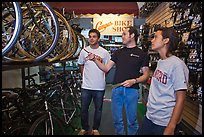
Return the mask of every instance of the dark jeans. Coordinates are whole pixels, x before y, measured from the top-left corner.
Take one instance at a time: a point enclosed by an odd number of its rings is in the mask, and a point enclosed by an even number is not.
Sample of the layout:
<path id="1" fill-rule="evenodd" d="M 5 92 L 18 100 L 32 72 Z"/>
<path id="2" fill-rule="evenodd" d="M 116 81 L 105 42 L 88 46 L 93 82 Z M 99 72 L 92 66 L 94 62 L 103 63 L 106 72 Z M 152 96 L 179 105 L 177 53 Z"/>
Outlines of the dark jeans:
<path id="1" fill-rule="evenodd" d="M 92 129 L 94 130 L 98 130 L 98 129 L 100 125 L 102 113 L 103 99 L 103 95 L 104 97 L 105 90 L 93 90 L 85 89 L 81 89 L 81 119 L 82 129 L 87 130 L 88 132 L 89 128 L 89 107 L 92 100 L 93 99 L 94 104 L 95 108 L 94 117 L 93 125 Z"/>
<path id="2" fill-rule="evenodd" d="M 166 126 L 162 126 L 154 124 L 154 123 L 145 116 L 142 121 L 142 124 L 138 131 L 138 135 L 163 135 L 164 129 L 165 131 Z M 176 126 L 175 133 L 173 134 L 178 135 L 180 126 L 180 124 L 179 124 Z"/>

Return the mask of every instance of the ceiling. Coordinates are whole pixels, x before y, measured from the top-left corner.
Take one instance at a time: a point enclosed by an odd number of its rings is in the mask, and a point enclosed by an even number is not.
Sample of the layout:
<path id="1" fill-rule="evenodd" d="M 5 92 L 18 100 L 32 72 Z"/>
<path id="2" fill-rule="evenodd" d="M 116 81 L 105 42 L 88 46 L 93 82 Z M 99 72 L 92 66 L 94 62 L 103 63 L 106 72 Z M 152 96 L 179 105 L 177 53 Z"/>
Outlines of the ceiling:
<path id="1" fill-rule="evenodd" d="M 139 14 L 139 8 L 137 2 L 46 2 L 53 8 L 57 8 L 62 11 L 63 7 L 64 9 L 64 11 L 69 13 L 73 13 L 73 10 L 75 14 L 111 14 L 134 14 L 134 16 L 138 16 Z"/>

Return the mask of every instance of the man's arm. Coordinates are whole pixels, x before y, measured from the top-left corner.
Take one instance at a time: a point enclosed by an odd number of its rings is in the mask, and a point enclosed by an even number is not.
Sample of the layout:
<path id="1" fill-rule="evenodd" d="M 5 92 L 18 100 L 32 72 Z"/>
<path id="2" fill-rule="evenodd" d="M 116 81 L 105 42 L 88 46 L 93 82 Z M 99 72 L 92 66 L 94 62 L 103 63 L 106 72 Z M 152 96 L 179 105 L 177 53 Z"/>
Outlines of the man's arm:
<path id="1" fill-rule="evenodd" d="M 149 67 L 145 66 L 146 67 L 142 67 L 141 69 L 143 73 L 143 75 L 142 75 L 138 78 L 136 78 L 137 83 L 139 83 L 147 81 L 149 78 Z"/>
<path id="2" fill-rule="evenodd" d="M 186 94 L 185 90 L 178 90 L 180 91 L 176 91 L 176 104 L 173 110 L 171 118 L 163 134 L 166 135 L 174 135 L 174 131 L 176 127 L 176 126 L 181 119 L 182 114 L 185 102 L 185 98 Z"/>
<path id="3" fill-rule="evenodd" d="M 115 63 L 111 60 L 109 60 L 107 64 L 103 64 L 103 63 L 95 57 L 97 56 L 92 53 L 89 53 L 88 57 L 90 58 L 88 59 L 94 61 L 99 68 L 106 73 L 113 67 Z"/>
<path id="4" fill-rule="evenodd" d="M 96 60 L 93 60 L 100 69 L 106 73 L 112 68 L 115 63 L 111 60 L 109 60 L 107 64 L 104 64 L 99 61 L 100 60 L 94 59 Z"/>
<path id="5" fill-rule="evenodd" d="M 148 80 L 149 76 L 149 67 L 142 67 L 141 69 L 143 73 L 144 74 L 139 77 L 134 79 L 130 79 L 126 80 L 122 83 L 120 84 L 126 87 L 130 87 L 134 84 L 136 83 L 140 83 L 145 81 Z"/>

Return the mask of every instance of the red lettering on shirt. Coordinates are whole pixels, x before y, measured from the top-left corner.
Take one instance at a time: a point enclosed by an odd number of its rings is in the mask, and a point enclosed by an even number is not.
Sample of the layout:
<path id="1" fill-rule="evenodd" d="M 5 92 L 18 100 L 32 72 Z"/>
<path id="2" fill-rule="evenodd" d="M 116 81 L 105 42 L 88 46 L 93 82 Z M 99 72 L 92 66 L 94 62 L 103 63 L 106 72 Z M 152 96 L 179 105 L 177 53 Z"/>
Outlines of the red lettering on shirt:
<path id="1" fill-rule="evenodd" d="M 163 71 L 157 70 L 156 70 L 153 75 L 153 77 L 157 79 L 160 83 L 165 84 L 167 83 L 167 74 L 162 72 Z"/>

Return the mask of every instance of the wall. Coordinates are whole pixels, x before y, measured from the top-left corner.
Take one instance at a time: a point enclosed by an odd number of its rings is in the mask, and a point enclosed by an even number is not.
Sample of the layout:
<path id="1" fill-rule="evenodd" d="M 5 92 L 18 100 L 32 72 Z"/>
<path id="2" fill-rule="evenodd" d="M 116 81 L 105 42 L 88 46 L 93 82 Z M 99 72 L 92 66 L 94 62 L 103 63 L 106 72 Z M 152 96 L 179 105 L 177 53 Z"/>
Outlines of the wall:
<path id="1" fill-rule="evenodd" d="M 12 70 L 2 71 L 2 88 L 14 88 L 18 87 L 21 88 L 22 86 L 22 73 L 21 69 L 16 69 Z M 39 71 L 39 67 L 37 66 L 33 67 L 30 67 L 30 75 L 37 73 L 37 75 Z M 38 76 L 34 77 L 34 78 L 37 84 L 38 82 L 39 84 L 39 77 Z M 25 68 L 25 76 L 29 75 L 28 74 L 27 71 L 28 73 L 28 68 Z"/>
<path id="2" fill-rule="evenodd" d="M 70 24 L 79 24 L 80 26 L 78 27 L 85 29 L 92 29 L 93 27 L 93 23 L 92 25 L 93 21 L 93 18 L 78 18 L 76 19 L 72 19 L 74 20 L 70 21 Z"/>
<path id="3" fill-rule="evenodd" d="M 142 26 L 145 22 L 145 17 L 144 19 L 142 18 L 140 19 L 134 18 L 134 26 L 135 26 L 139 28 L 141 24 Z"/>
<path id="4" fill-rule="evenodd" d="M 171 16 L 171 12 L 169 6 L 169 2 L 162 2 L 152 13 L 149 17 L 146 18 L 146 23 L 150 23 L 150 25 L 157 24 L 162 24 L 160 25 L 165 26 L 165 20 L 168 20 Z"/>
<path id="5" fill-rule="evenodd" d="M 2 88 L 13 88 L 20 87 L 18 88 L 22 87 L 21 71 L 21 69 L 15 69 L 17 70 L 13 70 L 3 71 L 2 74 Z"/>

